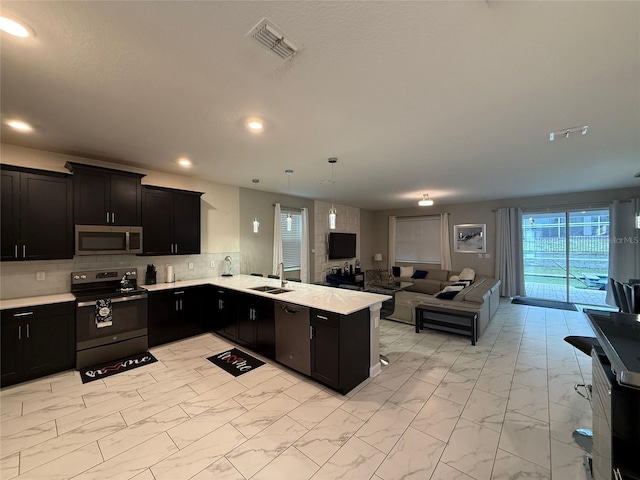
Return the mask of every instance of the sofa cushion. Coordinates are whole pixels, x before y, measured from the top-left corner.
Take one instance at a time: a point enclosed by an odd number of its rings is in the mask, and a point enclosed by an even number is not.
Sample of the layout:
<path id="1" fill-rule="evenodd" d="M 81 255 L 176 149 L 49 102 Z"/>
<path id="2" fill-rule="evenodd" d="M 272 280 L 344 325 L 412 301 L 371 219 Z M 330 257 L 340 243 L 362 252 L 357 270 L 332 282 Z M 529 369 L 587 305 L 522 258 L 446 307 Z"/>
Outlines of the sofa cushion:
<path id="1" fill-rule="evenodd" d="M 411 277 L 413 279 L 424 279 L 427 277 L 428 273 L 428 271 L 424 270 L 416 270 Z"/>
<path id="2" fill-rule="evenodd" d="M 463 290 L 466 287 L 463 285 L 449 285 L 451 286 L 447 286 L 441 291 L 445 292 L 454 291 L 458 292 Z"/>
<path id="3" fill-rule="evenodd" d="M 400 269 L 400 277 L 411 277 L 413 274 L 414 270 L 413 266 L 407 266 L 405 267 L 401 266 Z"/>
<path id="4" fill-rule="evenodd" d="M 434 269 L 429 269 L 428 278 L 433 280 L 437 280 L 441 282 L 447 281 L 450 273 L 448 270 Z"/>
<path id="5" fill-rule="evenodd" d="M 465 267 L 460 273 L 459 276 L 459 280 L 470 280 L 473 282 L 475 278 L 475 271 L 469 267 Z"/>

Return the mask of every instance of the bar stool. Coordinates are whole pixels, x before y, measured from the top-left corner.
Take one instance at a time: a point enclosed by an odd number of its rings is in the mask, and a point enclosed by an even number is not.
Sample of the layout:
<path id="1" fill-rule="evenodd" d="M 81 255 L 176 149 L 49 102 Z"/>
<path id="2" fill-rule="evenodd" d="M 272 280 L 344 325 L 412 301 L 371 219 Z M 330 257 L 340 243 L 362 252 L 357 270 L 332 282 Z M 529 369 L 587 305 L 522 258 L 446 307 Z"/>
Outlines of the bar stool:
<path id="1" fill-rule="evenodd" d="M 584 336 L 568 336 L 563 339 L 575 348 L 581 351 L 586 355 L 591 356 L 591 352 L 593 348 L 600 349 L 601 347 L 597 338 Z M 593 440 L 593 431 L 589 428 L 579 428 L 573 431 L 573 435 L 574 441 L 584 450 L 590 454 L 592 450 Z M 582 384 L 576 384 L 573 389 L 581 396 L 586 399 L 591 403 L 591 399 L 592 385 Z M 580 388 L 584 388 L 585 392 L 584 394 L 580 392 Z"/>

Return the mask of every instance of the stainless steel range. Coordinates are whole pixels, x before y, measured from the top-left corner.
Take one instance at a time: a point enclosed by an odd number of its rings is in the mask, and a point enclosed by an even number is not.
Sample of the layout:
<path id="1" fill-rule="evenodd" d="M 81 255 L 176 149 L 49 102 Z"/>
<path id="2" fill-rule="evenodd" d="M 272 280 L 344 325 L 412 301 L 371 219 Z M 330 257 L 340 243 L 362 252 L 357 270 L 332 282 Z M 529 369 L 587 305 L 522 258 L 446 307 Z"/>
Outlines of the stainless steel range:
<path id="1" fill-rule="evenodd" d="M 91 270 L 71 273 L 71 292 L 76 298 L 76 368 L 79 369 L 122 358 L 135 354 L 145 352 L 148 348 L 147 325 L 147 291 L 137 285 L 137 268 L 120 268 L 109 270 Z"/>

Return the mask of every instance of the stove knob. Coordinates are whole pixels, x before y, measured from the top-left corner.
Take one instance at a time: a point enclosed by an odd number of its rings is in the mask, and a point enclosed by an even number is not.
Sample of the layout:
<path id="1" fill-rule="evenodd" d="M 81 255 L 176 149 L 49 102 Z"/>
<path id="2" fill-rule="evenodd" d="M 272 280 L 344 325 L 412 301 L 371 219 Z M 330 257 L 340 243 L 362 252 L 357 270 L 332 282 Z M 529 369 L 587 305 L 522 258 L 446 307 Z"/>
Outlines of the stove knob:
<path id="1" fill-rule="evenodd" d="M 79 275 L 75 275 L 74 278 L 74 280 L 77 280 L 81 277 Z"/>
<path id="2" fill-rule="evenodd" d="M 87 278 L 86 275 L 83 274 L 79 277 L 82 279 L 86 279 Z"/>

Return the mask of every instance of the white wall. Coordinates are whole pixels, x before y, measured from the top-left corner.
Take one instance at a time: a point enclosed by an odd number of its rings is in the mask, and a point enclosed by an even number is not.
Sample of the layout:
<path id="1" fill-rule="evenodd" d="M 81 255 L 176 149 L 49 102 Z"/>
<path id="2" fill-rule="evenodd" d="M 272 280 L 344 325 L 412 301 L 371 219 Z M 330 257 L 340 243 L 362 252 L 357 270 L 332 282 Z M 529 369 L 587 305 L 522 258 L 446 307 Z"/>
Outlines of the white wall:
<path id="1" fill-rule="evenodd" d="M 142 185 L 150 185 L 203 192 L 201 226 L 202 224 L 201 248 L 203 253 L 230 252 L 239 251 L 239 187 L 202 180 L 195 177 L 184 176 L 125 166 L 87 158 L 60 154 L 5 144 L 0 144 L 2 163 L 6 164 L 66 173 L 70 173 L 64 166 L 67 161 L 145 174 L 142 180 Z"/>
<path id="2" fill-rule="evenodd" d="M 132 255 L 77 256 L 69 260 L 2 262 L 0 274 L 0 299 L 70 292 L 70 272 L 91 269 L 128 266 L 136 267 L 142 275 L 148 263 L 154 263 L 158 270 L 158 282 L 164 281 L 164 266 L 168 263 L 173 263 L 177 279 L 191 279 L 216 276 L 222 273 L 223 260 L 226 255 L 232 256 L 234 266 L 239 264 L 240 235 L 239 220 L 239 187 L 207 181 L 196 178 L 130 167 L 87 158 L 59 154 L 5 144 L 0 144 L 1 162 L 5 164 L 58 172 L 69 173 L 64 167 L 67 161 L 145 174 L 142 184 L 203 192 L 201 207 L 201 255 L 143 257 Z M 35 281 L 37 271 L 45 271 L 46 281 Z M 194 263 L 194 269 L 188 269 L 188 263 Z"/>
<path id="3" fill-rule="evenodd" d="M 335 266 L 342 267 L 346 261 L 355 266 L 355 259 L 339 260 L 328 260 L 327 241 L 329 231 L 328 214 L 331 207 L 331 203 L 319 201 L 314 201 L 315 219 L 315 239 L 314 246 L 315 252 L 314 256 L 315 262 L 315 281 L 324 281 L 327 269 Z M 351 233 L 357 234 L 356 251 L 356 258 L 360 258 L 360 208 L 334 204 L 334 206 L 337 210 L 336 232 Z"/>

